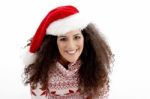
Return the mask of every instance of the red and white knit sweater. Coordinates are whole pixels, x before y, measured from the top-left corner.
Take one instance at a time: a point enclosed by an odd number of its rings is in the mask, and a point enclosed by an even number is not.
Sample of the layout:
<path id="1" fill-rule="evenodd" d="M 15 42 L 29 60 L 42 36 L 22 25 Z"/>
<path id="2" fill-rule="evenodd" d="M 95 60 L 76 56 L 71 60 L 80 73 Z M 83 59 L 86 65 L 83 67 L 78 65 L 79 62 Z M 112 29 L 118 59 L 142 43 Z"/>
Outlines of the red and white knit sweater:
<path id="1" fill-rule="evenodd" d="M 81 94 L 80 91 L 78 84 L 78 76 L 77 72 L 80 67 L 80 61 L 74 63 L 70 63 L 68 66 L 68 69 L 64 68 L 64 66 L 62 66 L 58 61 L 56 65 L 56 66 L 57 67 L 50 71 L 51 77 L 50 75 L 50 79 L 48 85 L 48 89 L 46 90 L 41 89 L 41 87 L 39 83 L 37 87 L 37 88 L 33 90 L 32 88 L 31 91 L 31 95 L 32 99 L 86 99 L 87 95 L 88 94 Z M 96 98 L 99 99 L 107 99 L 105 98 Z"/>

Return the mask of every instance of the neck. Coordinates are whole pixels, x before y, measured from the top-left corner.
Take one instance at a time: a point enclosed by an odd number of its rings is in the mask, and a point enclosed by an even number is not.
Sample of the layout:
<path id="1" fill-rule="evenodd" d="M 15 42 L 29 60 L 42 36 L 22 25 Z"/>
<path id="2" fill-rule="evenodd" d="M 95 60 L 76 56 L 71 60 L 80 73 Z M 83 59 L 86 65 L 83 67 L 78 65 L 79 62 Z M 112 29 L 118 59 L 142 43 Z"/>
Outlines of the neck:
<path id="1" fill-rule="evenodd" d="M 68 64 L 71 62 L 68 62 L 68 61 L 61 57 L 57 60 L 67 69 L 68 69 Z"/>

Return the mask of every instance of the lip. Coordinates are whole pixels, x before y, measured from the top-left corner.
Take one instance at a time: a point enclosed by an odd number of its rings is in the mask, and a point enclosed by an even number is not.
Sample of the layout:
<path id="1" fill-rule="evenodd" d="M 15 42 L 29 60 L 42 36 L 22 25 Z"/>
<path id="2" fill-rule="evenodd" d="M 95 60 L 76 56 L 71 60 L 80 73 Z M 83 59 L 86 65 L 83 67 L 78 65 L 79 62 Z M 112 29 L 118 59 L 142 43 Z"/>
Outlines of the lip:
<path id="1" fill-rule="evenodd" d="M 77 51 L 77 48 L 76 50 L 71 50 L 65 52 L 70 55 L 74 55 Z"/>

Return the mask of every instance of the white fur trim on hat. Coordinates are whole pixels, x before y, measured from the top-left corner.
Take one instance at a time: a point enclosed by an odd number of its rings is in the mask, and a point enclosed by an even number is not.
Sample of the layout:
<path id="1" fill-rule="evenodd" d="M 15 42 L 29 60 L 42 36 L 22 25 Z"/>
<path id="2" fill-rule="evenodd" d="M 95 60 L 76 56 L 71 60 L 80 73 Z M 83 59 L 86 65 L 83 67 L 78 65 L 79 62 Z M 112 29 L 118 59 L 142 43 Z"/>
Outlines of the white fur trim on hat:
<path id="1" fill-rule="evenodd" d="M 54 35 L 59 36 L 57 35 L 61 35 L 73 30 L 82 29 L 86 27 L 90 22 L 83 17 L 80 13 L 79 13 L 72 15 L 62 19 L 60 19 L 51 23 L 48 27 L 46 31 L 46 34 Z"/>
<path id="2" fill-rule="evenodd" d="M 29 52 L 29 47 L 28 47 L 25 52 L 22 58 L 23 58 L 23 61 L 24 65 L 28 66 L 29 65 L 35 62 L 37 56 L 36 53 L 33 53 Z"/>

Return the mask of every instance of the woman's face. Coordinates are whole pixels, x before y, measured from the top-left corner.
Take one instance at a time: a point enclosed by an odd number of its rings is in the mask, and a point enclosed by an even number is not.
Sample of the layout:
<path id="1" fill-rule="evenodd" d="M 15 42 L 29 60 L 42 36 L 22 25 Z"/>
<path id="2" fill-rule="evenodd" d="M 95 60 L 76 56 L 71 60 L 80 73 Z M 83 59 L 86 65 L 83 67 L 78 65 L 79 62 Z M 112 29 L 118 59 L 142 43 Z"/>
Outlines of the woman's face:
<path id="1" fill-rule="evenodd" d="M 84 38 L 80 30 L 75 30 L 70 32 L 69 32 L 63 35 L 58 36 L 57 39 L 57 43 L 59 51 L 61 56 L 60 57 L 64 60 L 68 61 L 69 62 L 73 62 L 77 61 L 81 54 L 83 49 L 84 43 Z"/>

